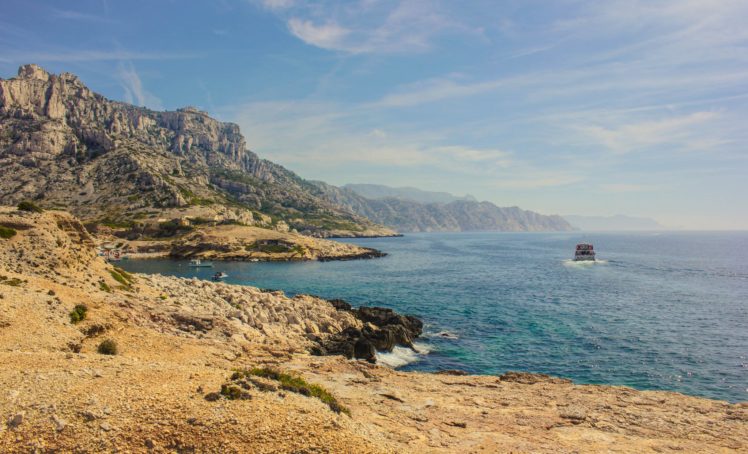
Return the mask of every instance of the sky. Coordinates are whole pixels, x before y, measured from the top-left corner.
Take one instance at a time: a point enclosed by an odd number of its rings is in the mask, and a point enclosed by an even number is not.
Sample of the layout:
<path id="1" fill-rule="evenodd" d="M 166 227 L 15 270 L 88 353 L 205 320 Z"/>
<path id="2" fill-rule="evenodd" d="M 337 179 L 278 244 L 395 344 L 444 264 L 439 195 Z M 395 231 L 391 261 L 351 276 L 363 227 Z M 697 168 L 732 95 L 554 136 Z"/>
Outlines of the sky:
<path id="1" fill-rule="evenodd" d="M 86 0 L 72 1 L 3 0 L 0 22 L 0 78 L 13 78 L 20 64 L 37 63 L 53 73 L 73 72 L 94 90 L 110 98 L 161 110 L 193 105 L 224 121 L 238 122 L 251 150 L 308 178 L 335 184 L 374 183 L 466 194 L 504 206 L 518 206 L 546 214 L 629 215 L 653 217 L 666 226 L 695 229 L 748 229 L 748 16 L 748 0 L 490 0 L 452 1 L 391 0 L 309 1 L 294 0 L 142 1 Z"/>

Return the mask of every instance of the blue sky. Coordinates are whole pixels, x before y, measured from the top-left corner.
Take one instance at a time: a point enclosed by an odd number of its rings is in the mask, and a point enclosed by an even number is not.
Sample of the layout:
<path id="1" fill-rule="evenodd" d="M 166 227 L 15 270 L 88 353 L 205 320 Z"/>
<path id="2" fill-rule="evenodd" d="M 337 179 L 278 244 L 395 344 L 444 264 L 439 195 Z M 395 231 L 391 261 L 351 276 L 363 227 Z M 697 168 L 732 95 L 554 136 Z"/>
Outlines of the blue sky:
<path id="1" fill-rule="evenodd" d="M 194 104 L 220 119 L 239 123 L 252 150 L 309 178 L 334 183 L 377 183 L 470 194 L 503 206 L 516 205 L 545 213 L 608 215 L 620 213 L 653 217 L 666 225 L 702 229 L 748 229 L 748 3 L 744 0 L 574 0 L 458 1 L 378 0 L 301 2 L 297 0 L 177 1 L 97 1 L 55 2 L 4 0 L 0 22 L 0 77 L 13 77 L 19 64 L 35 62 L 54 72 L 75 72 L 93 89 L 108 97 L 162 110 Z"/>

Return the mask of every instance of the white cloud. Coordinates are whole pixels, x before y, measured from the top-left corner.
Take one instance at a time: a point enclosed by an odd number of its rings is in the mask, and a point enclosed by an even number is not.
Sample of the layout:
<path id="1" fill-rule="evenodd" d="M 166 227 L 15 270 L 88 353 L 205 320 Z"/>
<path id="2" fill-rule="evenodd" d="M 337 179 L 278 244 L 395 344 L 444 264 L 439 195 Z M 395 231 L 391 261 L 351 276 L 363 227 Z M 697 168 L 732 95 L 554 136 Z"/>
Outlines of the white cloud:
<path id="1" fill-rule="evenodd" d="M 347 50 L 352 51 L 356 49 L 349 48 L 345 39 L 350 33 L 350 31 L 332 22 L 320 25 L 316 25 L 310 21 L 296 18 L 291 18 L 288 22 L 288 27 L 292 34 L 308 44 L 323 48 L 337 50 Z"/>
<path id="2" fill-rule="evenodd" d="M 117 76 L 124 91 L 124 100 L 128 103 L 147 107 L 156 110 L 163 110 L 163 106 L 160 99 L 149 92 L 144 88 L 140 77 L 131 62 L 120 62 L 117 67 Z"/>

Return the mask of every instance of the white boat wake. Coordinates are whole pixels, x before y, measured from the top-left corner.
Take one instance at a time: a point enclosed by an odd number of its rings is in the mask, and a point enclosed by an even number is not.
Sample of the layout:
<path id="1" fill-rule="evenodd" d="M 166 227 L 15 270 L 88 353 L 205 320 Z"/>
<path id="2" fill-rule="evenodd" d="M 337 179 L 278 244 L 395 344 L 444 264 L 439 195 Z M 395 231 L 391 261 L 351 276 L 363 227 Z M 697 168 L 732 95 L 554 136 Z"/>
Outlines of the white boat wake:
<path id="1" fill-rule="evenodd" d="M 597 265 L 607 265 L 609 261 L 605 260 L 585 261 L 576 261 L 572 259 L 568 259 L 563 261 L 564 266 L 574 268 L 588 268 Z"/>

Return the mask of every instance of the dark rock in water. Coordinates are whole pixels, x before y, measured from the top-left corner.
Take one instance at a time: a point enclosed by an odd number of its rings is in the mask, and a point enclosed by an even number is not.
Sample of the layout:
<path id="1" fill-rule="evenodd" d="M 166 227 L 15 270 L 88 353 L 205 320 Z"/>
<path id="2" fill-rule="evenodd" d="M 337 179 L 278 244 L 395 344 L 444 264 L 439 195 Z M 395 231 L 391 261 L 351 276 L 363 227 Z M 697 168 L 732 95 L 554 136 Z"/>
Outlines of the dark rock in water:
<path id="1" fill-rule="evenodd" d="M 366 323 L 370 323 L 381 328 L 390 325 L 401 326 L 410 334 L 412 338 L 416 338 L 422 334 L 423 325 L 422 321 L 417 318 L 412 316 L 402 315 L 397 313 L 391 309 L 378 307 L 361 307 L 355 311 L 357 318 Z"/>
<path id="2" fill-rule="evenodd" d="M 376 362 L 376 350 L 374 345 L 366 338 L 363 337 L 358 339 L 354 345 L 354 354 L 355 358 L 359 359 L 363 359 L 369 362 L 374 363 Z"/>
<path id="3" fill-rule="evenodd" d="M 328 302 L 338 310 L 350 312 L 365 324 L 361 330 L 351 327 L 347 328 L 340 333 L 323 342 L 319 341 L 317 346 L 310 351 L 314 355 L 343 355 L 349 358 L 363 359 L 373 363 L 376 359 L 376 351 L 391 351 L 395 346 L 400 345 L 413 348 L 413 341 L 422 334 L 423 324 L 418 318 L 399 314 L 390 309 L 378 307 L 362 307 L 354 310 L 345 300 L 335 299 Z"/>
<path id="4" fill-rule="evenodd" d="M 362 330 L 363 338 L 367 339 L 378 351 L 391 351 L 394 347 L 397 344 L 392 330 L 387 327 L 387 329 L 380 329 L 374 330 L 368 327 L 367 327 Z"/>
<path id="5" fill-rule="evenodd" d="M 341 299 L 333 299 L 328 301 L 335 309 L 339 310 L 350 311 L 352 310 L 352 306 L 348 303 L 345 301 Z"/>

